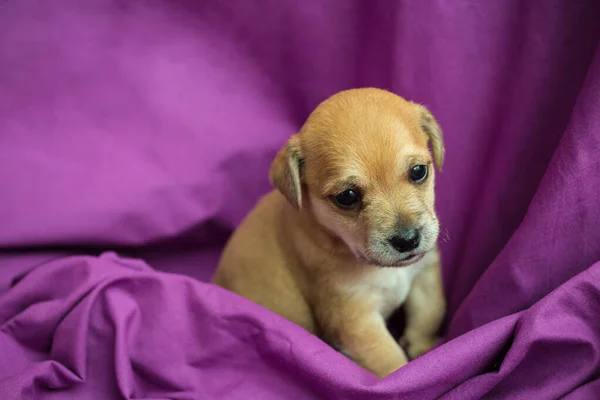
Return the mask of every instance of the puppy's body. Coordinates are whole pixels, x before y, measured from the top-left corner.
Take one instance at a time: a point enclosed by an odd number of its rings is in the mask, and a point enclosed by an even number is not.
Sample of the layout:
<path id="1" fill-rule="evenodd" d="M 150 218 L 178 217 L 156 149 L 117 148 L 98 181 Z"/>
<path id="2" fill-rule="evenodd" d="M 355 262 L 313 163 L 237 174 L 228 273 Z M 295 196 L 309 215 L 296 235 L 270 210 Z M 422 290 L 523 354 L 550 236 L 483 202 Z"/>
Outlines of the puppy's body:
<path id="1" fill-rule="evenodd" d="M 439 229 L 433 206 L 433 172 L 419 184 L 411 180 L 423 167 L 433 163 L 426 143 L 430 143 L 439 166 L 444 153 L 438 126 L 425 109 L 389 93 L 374 89 L 360 89 L 340 93 L 324 102 L 315 110 L 298 135 L 293 136 L 274 161 L 270 178 L 278 189 L 265 196 L 243 222 L 227 244 L 213 282 L 268 308 L 317 335 L 380 377 L 387 375 L 408 362 L 404 352 L 386 328 L 386 320 L 396 308 L 404 304 L 407 316 L 407 327 L 402 340 L 412 358 L 431 348 L 445 311 L 437 251 L 435 245 Z"/>

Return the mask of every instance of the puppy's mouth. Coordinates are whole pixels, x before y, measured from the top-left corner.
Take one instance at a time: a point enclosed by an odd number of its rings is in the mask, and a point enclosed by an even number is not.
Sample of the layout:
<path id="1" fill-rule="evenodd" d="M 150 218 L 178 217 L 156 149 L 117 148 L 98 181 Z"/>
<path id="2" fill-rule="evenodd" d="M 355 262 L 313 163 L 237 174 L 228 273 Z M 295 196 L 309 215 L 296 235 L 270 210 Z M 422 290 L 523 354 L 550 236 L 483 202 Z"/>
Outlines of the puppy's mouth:
<path id="1" fill-rule="evenodd" d="M 393 264 L 393 266 L 407 266 L 415 263 L 421 259 L 424 255 L 424 253 L 418 253 L 420 254 L 416 254 L 410 255 L 404 258 Z"/>
<path id="2" fill-rule="evenodd" d="M 420 253 L 416 254 L 409 255 L 399 260 L 392 262 L 385 262 L 385 263 L 365 257 L 364 256 L 360 257 L 361 261 L 365 262 L 370 265 L 384 267 L 403 267 L 408 266 L 414 264 L 423 258 L 425 253 Z"/>

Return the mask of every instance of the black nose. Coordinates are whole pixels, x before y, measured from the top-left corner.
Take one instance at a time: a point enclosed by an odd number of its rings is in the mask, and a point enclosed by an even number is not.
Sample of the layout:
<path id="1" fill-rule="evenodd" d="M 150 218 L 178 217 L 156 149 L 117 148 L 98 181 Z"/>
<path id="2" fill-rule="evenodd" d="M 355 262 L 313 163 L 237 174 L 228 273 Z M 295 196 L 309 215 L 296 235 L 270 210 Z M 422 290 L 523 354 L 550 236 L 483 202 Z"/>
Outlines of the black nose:
<path id="1" fill-rule="evenodd" d="M 389 240 L 390 244 L 399 252 L 407 252 L 412 250 L 418 247 L 420 240 L 419 230 L 410 230 L 393 237 Z"/>

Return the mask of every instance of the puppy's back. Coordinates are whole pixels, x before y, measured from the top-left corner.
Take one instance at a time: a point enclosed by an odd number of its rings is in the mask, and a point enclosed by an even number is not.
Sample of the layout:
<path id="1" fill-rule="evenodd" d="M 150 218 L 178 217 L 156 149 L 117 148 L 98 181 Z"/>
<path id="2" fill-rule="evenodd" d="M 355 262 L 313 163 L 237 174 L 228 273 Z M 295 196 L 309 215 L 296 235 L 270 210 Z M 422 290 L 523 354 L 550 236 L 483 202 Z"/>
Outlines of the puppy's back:
<path id="1" fill-rule="evenodd" d="M 291 321 L 303 327 L 311 333 L 315 333 L 315 325 L 311 311 L 300 289 L 297 281 L 298 277 L 294 273 L 295 266 L 280 244 L 288 239 L 282 221 L 283 214 L 290 206 L 285 198 L 277 191 L 272 191 L 260 200 L 232 235 L 225 247 L 212 282 L 265 307 Z"/>

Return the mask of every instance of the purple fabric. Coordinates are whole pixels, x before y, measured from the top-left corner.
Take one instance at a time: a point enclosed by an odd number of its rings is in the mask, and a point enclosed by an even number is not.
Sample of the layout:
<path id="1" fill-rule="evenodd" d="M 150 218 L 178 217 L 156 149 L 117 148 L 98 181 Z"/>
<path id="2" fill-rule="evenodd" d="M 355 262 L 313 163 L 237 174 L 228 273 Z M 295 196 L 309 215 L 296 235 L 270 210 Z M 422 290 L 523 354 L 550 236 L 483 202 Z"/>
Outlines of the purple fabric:
<path id="1" fill-rule="evenodd" d="M 286 1 L 205 2 L 154 0 L 143 2 L 65 0 L 58 2 L 15 0 L 0 3 L 0 399 L 40 398 L 73 399 L 143 398 L 204 399 L 376 399 L 597 398 L 600 391 L 600 36 L 600 3 L 593 1 Z M 444 129 L 448 156 L 444 171 L 438 178 L 438 207 L 443 227 L 441 241 L 449 315 L 444 344 L 381 381 L 300 328 L 250 302 L 208 283 L 225 239 L 262 194 L 270 189 L 266 173 L 273 155 L 317 103 L 338 90 L 377 85 L 428 105 Z"/>

